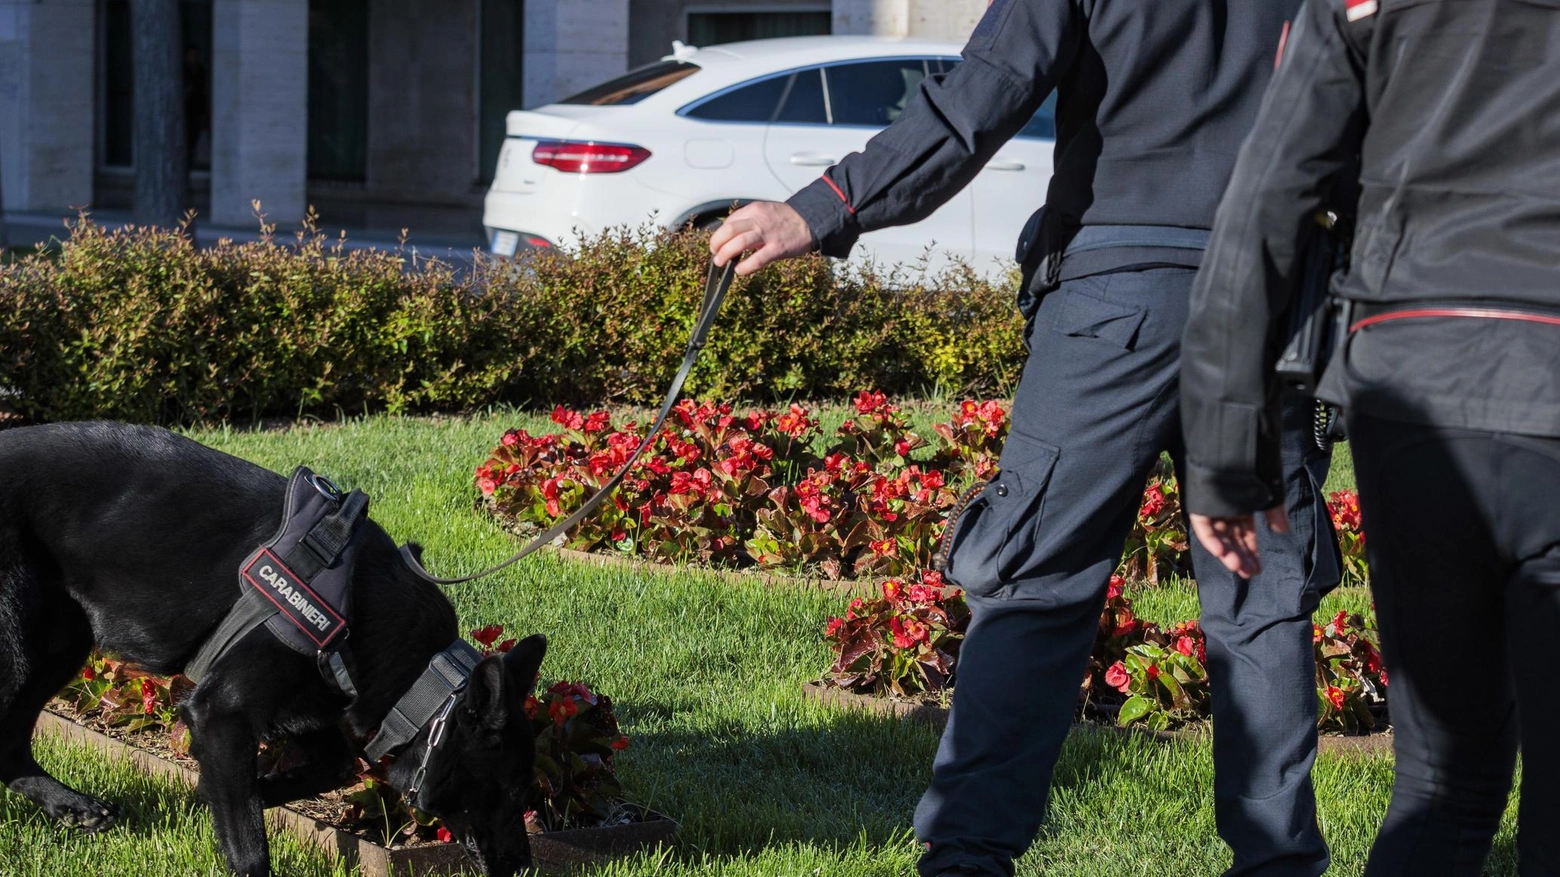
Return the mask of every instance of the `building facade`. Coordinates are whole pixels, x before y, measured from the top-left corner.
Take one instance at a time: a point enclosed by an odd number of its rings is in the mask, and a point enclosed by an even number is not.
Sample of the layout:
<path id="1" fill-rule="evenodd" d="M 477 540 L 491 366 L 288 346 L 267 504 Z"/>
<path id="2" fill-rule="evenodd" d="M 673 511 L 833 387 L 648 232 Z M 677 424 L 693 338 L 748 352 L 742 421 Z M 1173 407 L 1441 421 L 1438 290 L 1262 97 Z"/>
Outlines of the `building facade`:
<path id="1" fill-rule="evenodd" d="M 699 46 L 755 38 L 828 33 L 924 36 L 963 40 L 976 23 L 988 0 L 442 0 L 182 0 L 185 107 L 189 132 L 190 206 L 216 227 L 254 227 L 253 200 L 272 221 L 295 224 L 312 204 L 330 225 L 389 229 L 409 225 L 478 232 L 477 214 L 496 159 L 507 111 L 544 104 L 661 57 L 676 39 Z M 131 0 L 0 0 L 0 186 L 7 212 L 68 214 L 81 207 L 110 212 L 130 207 L 134 180 Z"/>

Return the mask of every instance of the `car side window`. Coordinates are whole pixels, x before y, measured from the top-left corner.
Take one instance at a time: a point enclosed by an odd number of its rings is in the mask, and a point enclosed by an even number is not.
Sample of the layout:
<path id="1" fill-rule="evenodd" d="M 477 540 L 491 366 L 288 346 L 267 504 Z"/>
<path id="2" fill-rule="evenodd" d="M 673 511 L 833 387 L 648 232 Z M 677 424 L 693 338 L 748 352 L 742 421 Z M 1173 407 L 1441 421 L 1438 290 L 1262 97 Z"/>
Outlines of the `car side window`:
<path id="1" fill-rule="evenodd" d="M 896 120 L 914 96 L 928 71 L 925 59 L 906 59 L 843 63 L 828 66 L 824 69 L 831 123 L 837 125 L 883 127 Z"/>
<path id="2" fill-rule="evenodd" d="M 827 106 L 824 95 L 822 73 L 817 67 L 795 73 L 774 121 L 781 123 L 825 125 L 828 121 Z"/>
<path id="3" fill-rule="evenodd" d="M 710 121 L 741 122 L 764 124 L 770 121 L 781 101 L 785 97 L 793 76 L 781 75 L 737 87 L 701 102 L 684 113 L 688 117 Z"/>
<path id="4" fill-rule="evenodd" d="M 1027 138 L 1054 139 L 1056 135 L 1055 109 L 1058 95 L 1053 91 L 1046 99 L 1030 120 L 1015 136 Z"/>

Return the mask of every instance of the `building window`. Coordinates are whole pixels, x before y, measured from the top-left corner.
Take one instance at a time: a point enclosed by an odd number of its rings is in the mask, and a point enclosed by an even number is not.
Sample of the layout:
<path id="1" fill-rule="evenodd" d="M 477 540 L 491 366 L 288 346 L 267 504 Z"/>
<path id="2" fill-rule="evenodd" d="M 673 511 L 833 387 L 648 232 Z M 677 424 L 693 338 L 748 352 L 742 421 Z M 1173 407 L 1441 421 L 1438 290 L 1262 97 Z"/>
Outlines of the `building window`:
<path id="1" fill-rule="evenodd" d="M 103 167 L 133 167 L 134 117 L 134 73 L 131 4 L 126 0 L 107 0 L 102 9 L 102 102 L 100 159 Z M 189 169 L 210 169 L 210 111 L 212 42 L 212 8 L 210 0 L 184 0 L 180 4 L 184 102 L 186 115 L 187 159 Z"/>
<path id="2" fill-rule="evenodd" d="M 492 182 L 498 156 L 506 135 L 506 118 L 509 111 L 521 109 L 523 104 L 524 0 L 481 0 L 478 23 L 480 52 L 477 176 L 480 183 Z"/>
<path id="3" fill-rule="evenodd" d="M 707 12 L 692 12 L 688 14 L 687 43 L 696 46 L 705 46 L 740 41 L 795 36 L 828 35 L 832 28 L 832 13 L 826 9 L 813 11 Z"/>
<path id="4" fill-rule="evenodd" d="M 309 180 L 362 181 L 366 175 L 368 112 L 368 0 L 309 0 L 307 171 Z"/>

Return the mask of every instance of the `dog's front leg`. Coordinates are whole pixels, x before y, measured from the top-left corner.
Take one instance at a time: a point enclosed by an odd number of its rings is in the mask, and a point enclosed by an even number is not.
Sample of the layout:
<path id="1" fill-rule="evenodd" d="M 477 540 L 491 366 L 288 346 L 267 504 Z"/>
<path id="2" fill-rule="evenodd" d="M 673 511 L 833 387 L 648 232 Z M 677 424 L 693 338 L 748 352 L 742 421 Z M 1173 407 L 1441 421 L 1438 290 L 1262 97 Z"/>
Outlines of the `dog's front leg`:
<path id="1" fill-rule="evenodd" d="M 256 772 L 257 739 L 248 716 L 241 712 L 222 710 L 199 688 L 183 708 L 191 733 L 191 752 L 200 764 L 200 788 L 212 813 L 217 840 L 232 872 L 241 877 L 268 877 L 271 873 L 262 804 Z"/>

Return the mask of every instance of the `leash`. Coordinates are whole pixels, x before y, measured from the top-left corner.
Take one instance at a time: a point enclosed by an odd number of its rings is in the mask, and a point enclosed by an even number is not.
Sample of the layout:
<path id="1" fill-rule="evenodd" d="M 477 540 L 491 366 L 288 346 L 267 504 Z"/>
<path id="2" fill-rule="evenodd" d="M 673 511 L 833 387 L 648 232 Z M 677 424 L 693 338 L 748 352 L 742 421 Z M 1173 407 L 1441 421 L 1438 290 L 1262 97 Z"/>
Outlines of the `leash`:
<path id="1" fill-rule="evenodd" d="M 581 508 L 541 533 L 509 558 L 487 569 L 465 576 L 446 578 L 434 576 L 425 569 L 408 546 L 402 546 L 400 552 L 403 559 L 418 576 L 431 583 L 445 586 L 465 583 L 488 576 L 512 565 L 563 535 L 587 517 L 615 490 L 644 452 L 652 445 L 670 413 L 695 362 L 734 278 L 737 259 L 733 259 L 722 269 L 711 263 L 700 309 L 683 361 L 653 423 L 638 447 L 615 475 L 584 503 Z"/>

